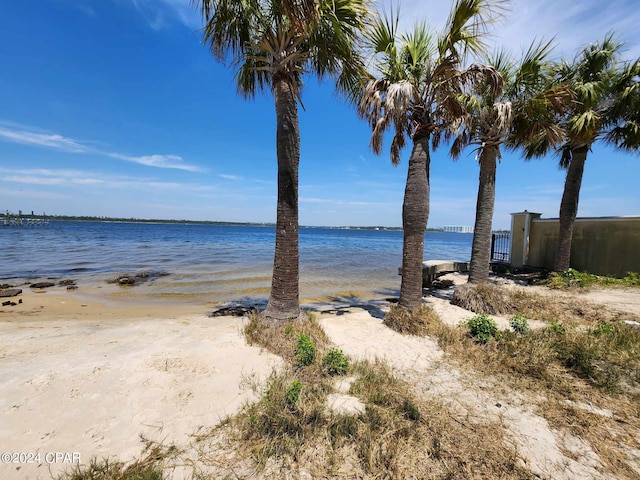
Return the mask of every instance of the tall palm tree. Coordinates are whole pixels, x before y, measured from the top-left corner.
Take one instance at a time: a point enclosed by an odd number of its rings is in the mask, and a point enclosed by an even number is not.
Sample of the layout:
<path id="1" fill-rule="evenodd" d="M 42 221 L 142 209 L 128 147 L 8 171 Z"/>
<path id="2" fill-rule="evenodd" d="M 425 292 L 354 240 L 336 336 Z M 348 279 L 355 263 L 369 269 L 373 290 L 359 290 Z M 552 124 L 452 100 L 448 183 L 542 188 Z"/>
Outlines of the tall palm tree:
<path id="1" fill-rule="evenodd" d="M 555 147 L 562 139 L 562 130 L 555 122 L 557 115 L 566 100 L 567 92 L 561 85 L 551 85 L 550 70 L 544 61 L 551 48 L 551 42 L 532 44 L 517 64 L 503 50 L 490 59 L 488 69 L 493 68 L 494 75 L 487 75 L 485 82 L 477 85 L 476 89 L 463 94 L 463 99 L 468 113 L 451 147 L 450 153 L 454 159 L 458 158 L 465 147 L 475 144 L 479 166 L 479 183 L 471 258 L 469 270 L 469 283 L 479 283 L 488 279 L 490 268 L 491 231 L 495 201 L 495 187 L 497 163 L 501 158 L 501 146 L 519 147 L 534 148 L 541 142 Z"/>
<path id="2" fill-rule="evenodd" d="M 370 123 L 372 129 L 371 146 L 376 155 L 381 153 L 383 134 L 393 127 L 393 139 L 390 147 L 391 161 L 396 166 L 400 160 L 400 152 L 409 136 L 413 144 L 410 156 L 403 205 L 403 247 L 402 278 L 399 305 L 408 310 L 414 310 L 422 304 L 422 264 L 424 252 L 424 237 L 429 215 L 429 189 L 430 147 L 437 148 L 441 140 L 450 139 L 452 127 L 459 122 L 465 111 L 458 95 L 462 85 L 481 81 L 485 72 L 475 67 L 463 68 L 467 54 L 479 54 L 486 48 L 483 39 L 487 26 L 498 18 L 505 2 L 497 0 L 457 0 L 453 6 L 444 31 L 437 37 L 422 23 L 417 23 L 412 33 L 402 35 L 398 33 L 398 15 L 390 14 L 377 20 L 368 36 L 368 46 L 374 58 L 378 78 L 370 81 L 365 90 L 359 108 L 359 114 Z"/>
<path id="3" fill-rule="evenodd" d="M 261 91 L 270 90 L 275 98 L 276 121 L 276 144 L 278 171 L 277 213 L 274 264 L 269 301 L 263 317 L 275 320 L 284 320 L 299 317 L 298 172 L 300 152 L 298 109 L 304 73 L 312 73 L 321 79 L 327 76 L 335 78 L 338 90 L 350 96 L 363 81 L 365 73 L 364 63 L 358 52 L 358 42 L 369 20 L 370 12 L 368 0 L 191 0 L 200 6 L 204 21 L 203 36 L 216 60 L 228 61 L 236 67 L 237 89 L 242 96 L 251 97 Z"/>
<path id="4" fill-rule="evenodd" d="M 601 140 L 619 149 L 637 152 L 640 145 L 640 125 L 639 94 L 640 60 L 624 64 L 619 61 L 618 57 L 622 44 L 613 40 L 613 34 L 608 34 L 603 41 L 586 46 L 572 63 L 564 62 L 558 68 L 558 79 L 570 87 L 575 98 L 567 112 L 561 119 L 561 124 L 566 132 L 566 138 L 560 149 L 561 156 L 560 165 L 567 170 L 559 216 L 559 239 L 554 268 L 557 272 L 570 268 L 570 256 L 574 222 L 577 214 L 580 189 L 587 155 L 596 141 Z"/>

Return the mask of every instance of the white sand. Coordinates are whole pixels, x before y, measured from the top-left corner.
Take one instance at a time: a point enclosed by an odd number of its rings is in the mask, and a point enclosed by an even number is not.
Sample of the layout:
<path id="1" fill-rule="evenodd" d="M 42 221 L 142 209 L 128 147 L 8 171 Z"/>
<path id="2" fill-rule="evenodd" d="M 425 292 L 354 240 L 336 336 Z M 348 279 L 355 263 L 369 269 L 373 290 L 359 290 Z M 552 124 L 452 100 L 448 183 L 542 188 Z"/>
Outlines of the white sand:
<path id="1" fill-rule="evenodd" d="M 115 456 L 126 461 L 139 455 L 143 446 L 139 436 L 185 446 L 200 427 L 209 428 L 226 416 L 234 413 L 255 394 L 248 385 L 262 382 L 282 360 L 247 344 L 241 334 L 242 320 L 228 317 L 206 318 L 207 306 L 106 304 L 72 294 L 24 292 L 24 304 L 0 310 L 0 452 L 40 453 L 43 464 L 0 464 L 0 480 L 48 479 L 70 465 L 65 463 L 46 464 L 45 455 L 50 452 L 77 453 L 86 464 L 92 456 Z M 517 448 L 522 462 L 543 479 L 603 479 L 599 458 L 585 440 L 555 430 L 535 411 L 544 399 L 528 398 L 485 380 L 480 380 L 448 363 L 446 356 L 433 340 L 401 335 L 385 327 L 379 318 L 360 308 L 352 308 L 340 314 L 320 314 L 320 322 L 333 342 L 353 358 L 385 359 L 400 377 L 413 383 L 417 394 L 446 402 L 462 421 L 488 422 L 504 430 L 505 439 Z M 449 303 L 450 290 L 430 295 L 428 301 L 447 323 L 454 325 L 474 315 Z M 593 296 L 600 302 L 608 301 L 613 305 L 640 305 L 640 293 L 613 291 L 608 298 L 606 290 Z M 361 409 L 347 394 L 348 386 L 338 385 L 330 403 L 339 408 Z M 465 280 L 464 276 L 452 275 L 456 284 Z M 596 408 L 592 415 L 602 415 Z"/>
<path id="2" fill-rule="evenodd" d="M 152 440 L 183 444 L 200 428 L 213 426 L 226 416 L 235 413 L 251 396 L 250 381 L 263 379 L 282 361 L 275 356 L 246 345 L 241 332 L 242 321 L 237 318 L 209 318 L 200 314 L 168 318 L 119 320 L 52 320 L 48 318 L 27 318 L 9 322 L 4 314 L 0 324 L 0 452 L 40 452 L 42 464 L 0 464 L 0 476 L 3 480 L 20 479 L 50 479 L 51 473 L 57 473 L 70 465 L 62 458 L 48 466 L 45 457 L 48 452 L 79 453 L 82 463 L 88 463 L 91 457 L 115 456 L 128 461 L 141 453 L 142 445 L 140 434 Z"/>

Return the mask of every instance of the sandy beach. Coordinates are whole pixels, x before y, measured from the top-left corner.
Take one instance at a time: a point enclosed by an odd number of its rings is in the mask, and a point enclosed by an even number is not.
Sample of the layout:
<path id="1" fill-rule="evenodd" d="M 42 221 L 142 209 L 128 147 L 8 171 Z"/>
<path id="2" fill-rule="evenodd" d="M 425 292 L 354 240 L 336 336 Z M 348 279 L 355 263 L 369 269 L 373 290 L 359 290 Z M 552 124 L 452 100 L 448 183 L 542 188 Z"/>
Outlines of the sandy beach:
<path id="1" fill-rule="evenodd" d="M 37 292 L 26 287 L 14 300 L 23 299 L 19 305 L 0 307 L 0 449 L 4 455 L 0 470 L 0 478 L 8 480 L 43 480 L 68 469 L 72 461 L 87 463 L 93 457 L 116 457 L 126 462 L 139 456 L 144 445 L 140 437 L 168 444 L 188 445 L 192 435 L 235 413 L 256 395 L 251 385 L 261 384 L 272 371 L 283 364 L 280 358 L 257 347 L 248 346 L 241 332 L 246 317 L 207 317 L 213 305 L 126 302 L 59 288 Z M 399 377 L 411 383 L 419 395 L 435 397 L 448 403 L 462 417 L 484 422 L 501 422 L 508 442 L 516 447 L 523 464 L 542 479 L 607 479 L 598 456 L 586 440 L 553 428 L 536 410 L 538 401 L 469 374 L 448 361 L 434 339 L 400 335 L 383 325 L 381 319 L 389 304 L 381 300 L 371 300 L 364 305 L 334 304 L 313 307 L 330 340 L 354 359 L 386 359 Z M 585 299 L 640 315 L 640 291 L 636 290 L 597 290 L 583 295 Z M 430 294 L 427 299 L 446 324 L 455 325 L 474 314 L 449 303 L 451 289 Z M 640 430 L 636 421 L 636 442 L 623 447 L 628 459 L 640 478 Z M 586 405 L 594 418 L 609 413 Z M 448 275 L 457 285 L 466 281 L 465 275 Z M 499 325 L 506 326 L 508 319 L 496 316 Z"/>

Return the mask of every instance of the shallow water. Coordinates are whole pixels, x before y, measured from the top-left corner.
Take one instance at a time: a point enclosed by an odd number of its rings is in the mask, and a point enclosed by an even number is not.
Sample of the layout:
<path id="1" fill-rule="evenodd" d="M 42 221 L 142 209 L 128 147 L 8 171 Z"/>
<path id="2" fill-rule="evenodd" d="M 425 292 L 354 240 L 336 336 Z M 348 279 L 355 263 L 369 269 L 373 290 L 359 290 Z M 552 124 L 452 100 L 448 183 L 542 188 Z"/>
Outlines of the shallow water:
<path id="1" fill-rule="evenodd" d="M 100 222 L 52 221 L 48 227 L 0 227 L 0 248 L 3 260 L 0 264 L 0 283 L 15 283 L 43 278 L 73 278 L 81 285 L 100 286 L 121 274 L 156 271 L 169 273 L 126 290 L 129 294 L 163 297 L 196 297 L 212 301 L 266 299 L 269 293 L 275 233 L 274 227 Z M 300 281 L 302 299 L 349 295 L 351 291 L 374 295 L 392 295 L 399 289 L 400 279 L 397 273 L 402 261 L 402 232 L 393 230 L 368 230 L 300 227 Z M 472 238 L 470 234 L 427 232 L 425 244 L 425 259 L 469 260 Z"/>

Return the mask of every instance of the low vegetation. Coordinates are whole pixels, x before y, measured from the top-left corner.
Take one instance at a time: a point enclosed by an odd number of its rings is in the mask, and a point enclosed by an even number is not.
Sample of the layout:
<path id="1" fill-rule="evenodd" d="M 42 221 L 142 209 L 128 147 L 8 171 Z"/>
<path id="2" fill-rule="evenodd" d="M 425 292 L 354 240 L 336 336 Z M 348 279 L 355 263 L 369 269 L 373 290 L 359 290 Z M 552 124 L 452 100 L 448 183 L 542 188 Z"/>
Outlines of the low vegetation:
<path id="1" fill-rule="evenodd" d="M 88 465 L 77 465 L 56 477 L 56 480 L 164 480 L 163 472 L 168 460 L 175 458 L 180 452 L 174 447 L 166 447 L 147 441 L 142 459 L 127 464 L 123 462 L 107 458 L 100 459 L 92 458 Z"/>
<path id="2" fill-rule="evenodd" d="M 523 315 L 520 314 L 515 316 L 510 319 L 510 325 L 514 332 L 523 335 L 529 332 L 530 328 L 528 319 Z"/>
<path id="3" fill-rule="evenodd" d="M 469 334 L 477 343 L 488 343 L 491 339 L 495 338 L 498 332 L 498 326 L 494 320 L 486 315 L 482 314 L 469 319 L 466 324 L 469 329 Z"/>
<path id="4" fill-rule="evenodd" d="M 518 464 L 515 449 L 504 444 L 501 430 L 494 425 L 475 424 L 457 417 L 441 402 L 417 397 L 409 384 L 397 378 L 384 362 L 352 362 L 341 350 L 329 346 L 320 327 L 313 319 L 276 326 L 261 323 L 256 315 L 247 325 L 245 333 L 251 341 L 270 351 L 283 352 L 289 364 L 271 375 L 259 401 L 246 406 L 240 413 L 197 439 L 203 451 L 216 450 L 216 459 L 224 448 L 225 465 L 214 459 L 209 465 L 221 477 L 232 475 L 234 479 L 255 476 L 273 478 L 308 476 L 315 478 L 331 478 L 345 476 L 352 478 L 469 478 L 530 479 L 532 475 Z M 336 413 L 326 406 L 329 395 L 336 392 L 334 375 L 341 375 L 350 374 L 348 394 L 365 404 L 364 410 L 351 414 Z M 313 362 L 305 366 L 299 365 L 297 354 L 301 335 L 306 335 L 318 353 Z M 274 328 L 280 331 L 285 341 L 274 334 Z"/>
<path id="5" fill-rule="evenodd" d="M 526 290 L 522 288 L 502 288 L 486 281 L 477 285 L 471 284 L 464 284 L 455 289 L 451 303 L 478 314 L 491 315 L 499 315 L 522 316 L 528 319 L 533 319 L 548 322 L 562 322 L 572 324 L 594 325 L 603 322 L 610 323 L 623 320 L 640 320 L 638 316 L 631 313 L 618 311 L 575 299 L 571 296 L 565 295 L 547 295 Z"/>
<path id="6" fill-rule="evenodd" d="M 342 375 L 346 375 L 349 369 L 349 359 L 339 348 L 331 348 L 323 358 L 322 361 L 322 368 L 324 372 L 331 376 Z"/>
<path id="7" fill-rule="evenodd" d="M 424 336 L 427 334 L 427 324 L 434 321 L 441 321 L 436 313 L 429 305 L 422 305 L 414 311 L 410 311 L 398 305 L 391 305 L 389 312 L 385 316 L 383 320 L 384 325 L 400 333 L 409 335 Z"/>
<path id="8" fill-rule="evenodd" d="M 513 301 L 508 309 L 503 305 L 498 309 L 514 311 L 521 308 L 528 313 L 514 315 L 510 320 L 511 330 L 498 331 L 486 342 L 477 340 L 494 331 L 487 315 L 478 315 L 473 322 L 467 322 L 455 327 L 431 320 L 427 323 L 428 335 L 435 337 L 450 359 L 473 373 L 474 378 L 482 377 L 484 382 L 493 382 L 523 393 L 528 392 L 532 399 L 543 395 L 545 399 L 537 409 L 537 413 L 545 418 L 553 428 L 567 431 L 579 438 L 587 440 L 612 478 L 637 479 L 637 472 L 629 464 L 630 458 L 621 445 L 637 445 L 638 420 L 640 412 L 640 327 L 620 320 L 622 314 L 600 306 L 587 305 L 575 299 L 547 297 L 540 298 L 521 291 L 504 294 Z M 548 323 L 542 328 L 529 328 L 527 319 L 543 319 Z M 603 414 L 594 414 L 579 405 L 587 405 L 589 409 L 600 409 Z M 531 304 L 538 305 L 539 317 Z M 627 313 L 626 318 L 638 318 Z"/>
<path id="9" fill-rule="evenodd" d="M 640 274 L 633 272 L 629 272 L 626 276 L 621 279 L 608 276 L 601 276 L 579 271 L 571 268 L 559 273 L 551 273 L 546 283 L 550 288 L 558 289 L 577 288 L 588 288 L 593 286 L 608 287 L 640 287 Z"/>

